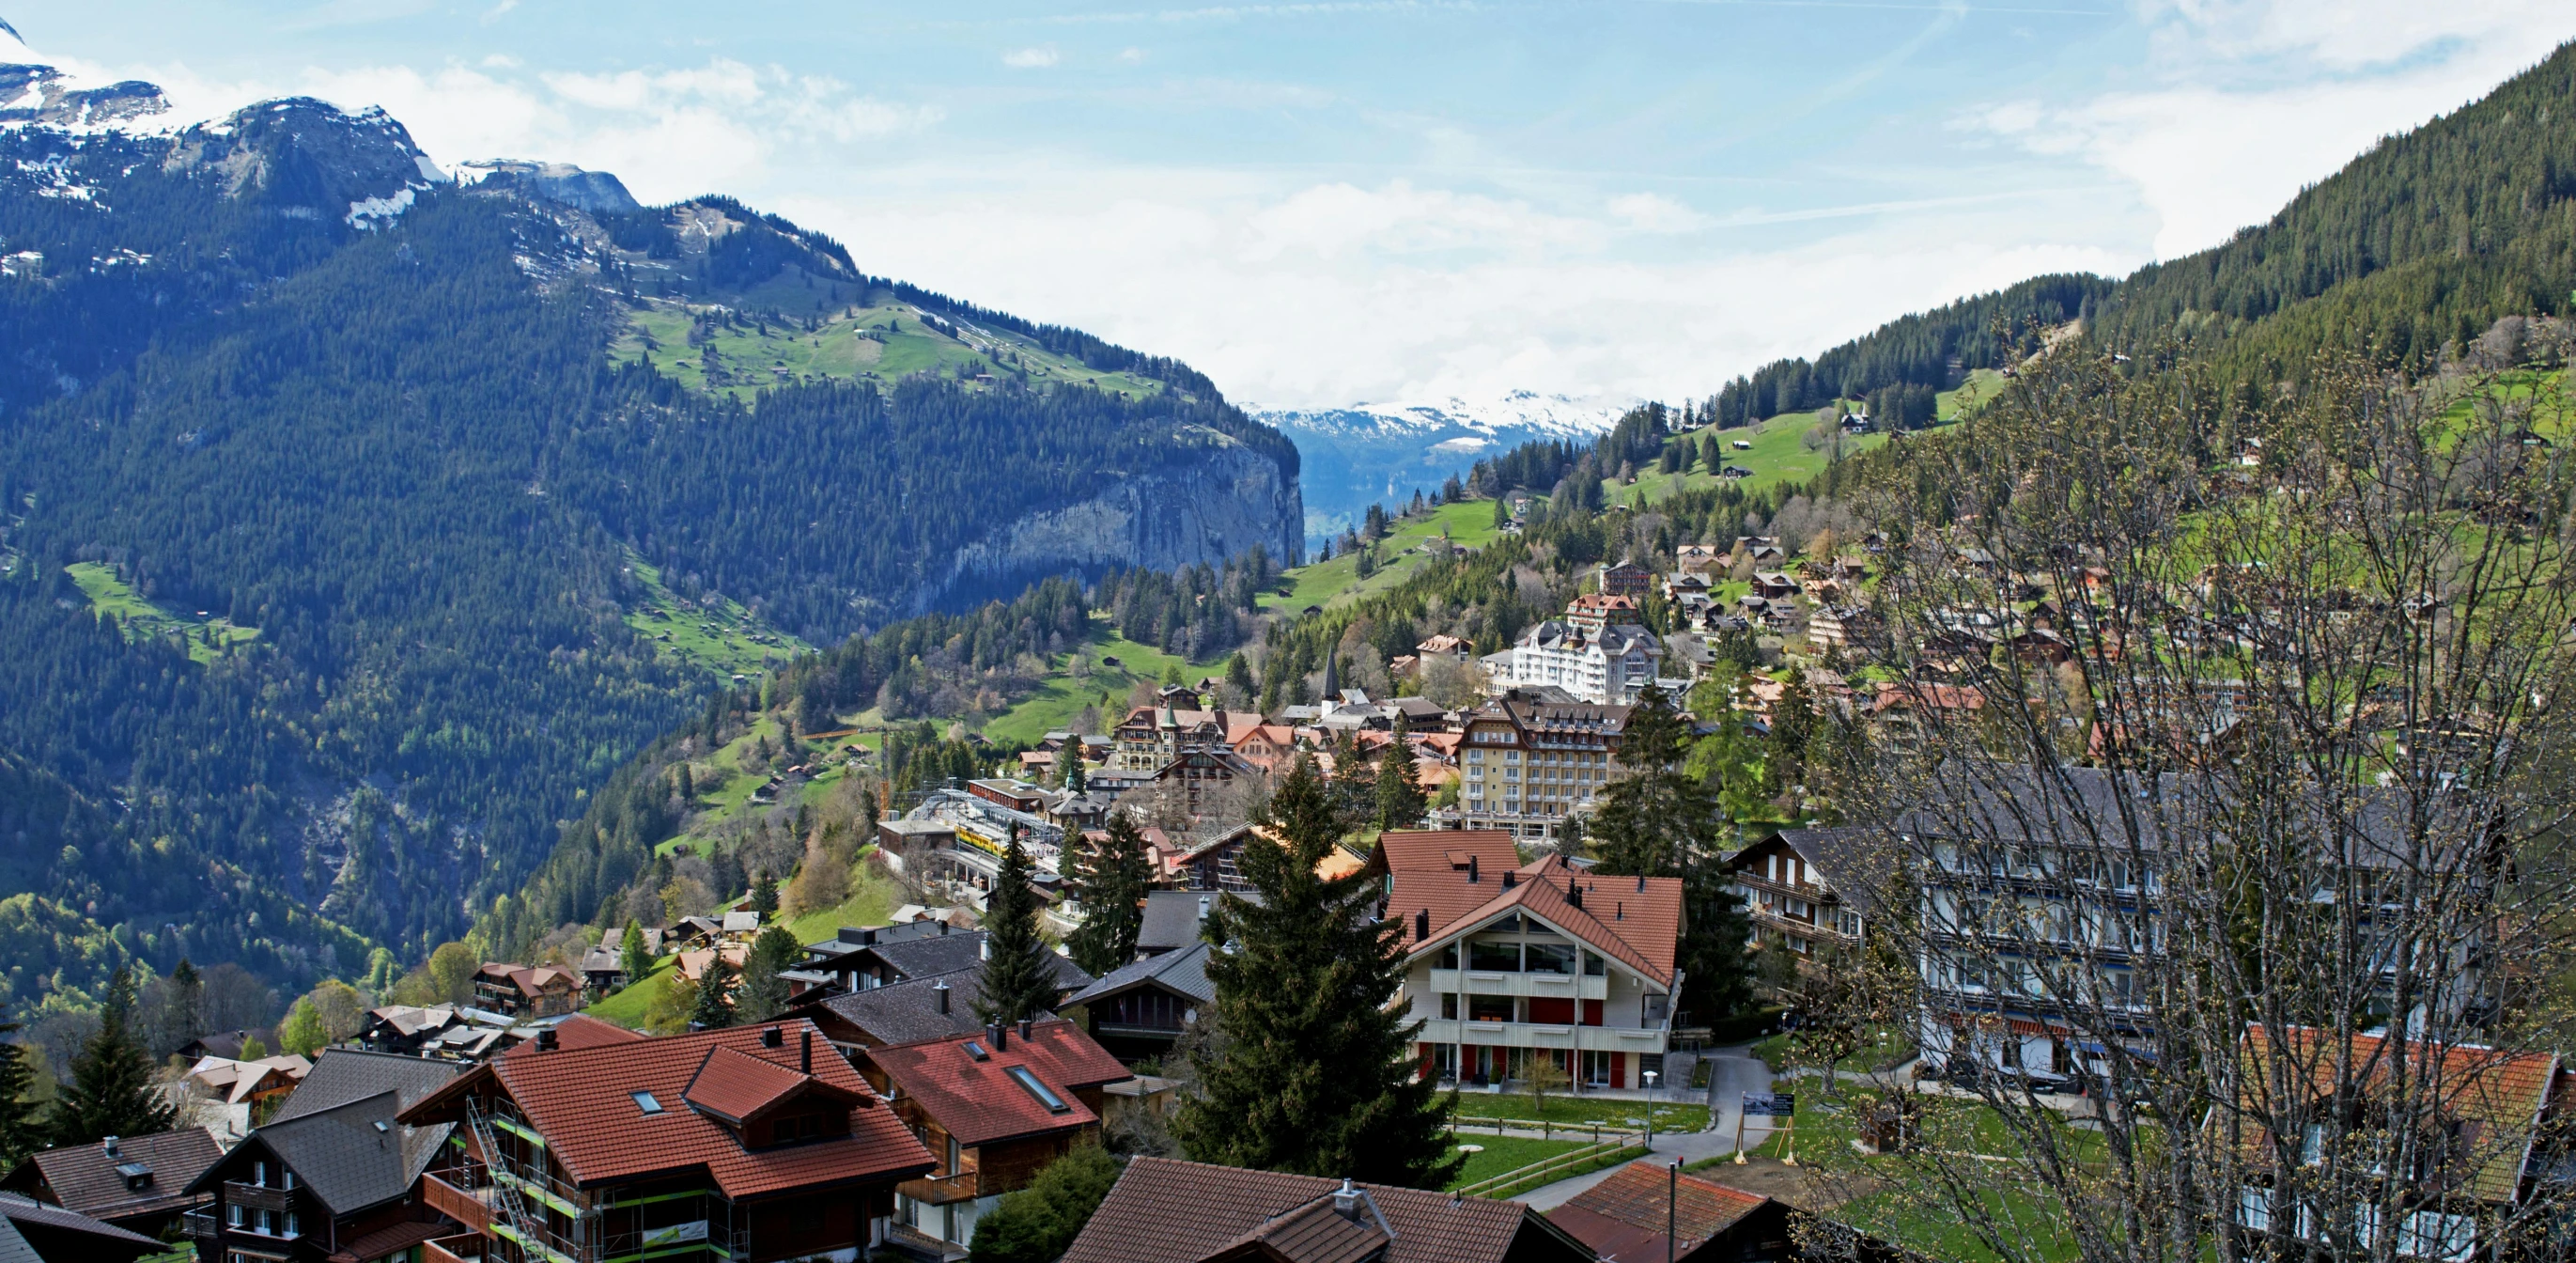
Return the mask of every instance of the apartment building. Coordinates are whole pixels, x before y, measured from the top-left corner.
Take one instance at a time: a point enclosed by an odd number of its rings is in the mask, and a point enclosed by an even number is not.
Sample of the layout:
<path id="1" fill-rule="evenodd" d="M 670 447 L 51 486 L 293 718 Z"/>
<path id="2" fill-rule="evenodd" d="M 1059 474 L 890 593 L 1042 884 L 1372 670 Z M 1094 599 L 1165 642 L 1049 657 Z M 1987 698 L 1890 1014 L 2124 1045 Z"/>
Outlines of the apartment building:
<path id="1" fill-rule="evenodd" d="M 1777 946 L 1793 955 L 1803 969 L 1826 968 L 1842 953 L 1859 948 L 1865 929 L 1863 892 L 1869 889 L 1869 880 L 1856 863 L 1865 838 L 1856 831 L 1790 830 L 1745 848 L 1728 860 L 1736 888 L 1744 897 L 1756 946 Z"/>
<path id="2" fill-rule="evenodd" d="M 1524 692 L 1507 692 L 1467 716 L 1457 752 L 1462 783 L 1458 806 L 1444 817 L 1469 830 L 1496 830 L 1513 837 L 1535 840 L 1555 840 L 1568 817 L 1586 812 L 1603 785 L 1621 773 L 1615 754 L 1630 707 L 1542 701 Z"/>
<path id="3" fill-rule="evenodd" d="M 1401 923 L 1409 967 L 1400 1003 L 1423 1024 L 1418 1051 L 1423 1075 L 1470 1085 L 1524 1078 L 1533 1059 L 1546 1058 L 1578 1089 L 1642 1087 L 1644 1072 L 1661 1070 L 1682 977 L 1675 962 L 1683 926 L 1682 881 L 1669 878 L 1591 877 L 1555 856 L 1512 867 L 1507 834 L 1448 831 L 1402 837 L 1385 861 L 1386 916 Z"/>

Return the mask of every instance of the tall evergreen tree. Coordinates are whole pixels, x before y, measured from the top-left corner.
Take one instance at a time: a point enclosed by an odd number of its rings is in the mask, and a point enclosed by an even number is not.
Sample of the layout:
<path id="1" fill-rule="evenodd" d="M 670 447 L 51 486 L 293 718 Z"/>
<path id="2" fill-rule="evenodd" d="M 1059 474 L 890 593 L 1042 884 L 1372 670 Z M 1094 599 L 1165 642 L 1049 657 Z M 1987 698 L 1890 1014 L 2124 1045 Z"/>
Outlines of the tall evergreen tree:
<path id="1" fill-rule="evenodd" d="M 788 928 L 773 925 L 762 931 L 748 952 L 734 1006 L 735 1024 L 749 1024 L 770 1021 L 785 1010 L 790 999 L 790 983 L 780 975 L 794 967 L 802 954 L 802 947 Z"/>
<path id="2" fill-rule="evenodd" d="M 1212 935 L 1227 946 L 1207 956 L 1218 1024 L 1228 1037 L 1221 1049 L 1192 1052 L 1202 1092 L 1184 1105 L 1176 1132 L 1194 1159 L 1228 1165 L 1342 1177 L 1409 1187 L 1441 1188 L 1464 1160 L 1450 1155 L 1435 1084 L 1413 1074 L 1411 1045 L 1421 1026 L 1389 1006 L 1405 977 L 1399 925 L 1373 917 L 1376 886 L 1361 875 L 1326 881 L 1315 870 L 1342 833 L 1329 791 L 1302 757 L 1281 784 L 1264 818 L 1280 842 L 1257 836 L 1242 852 L 1242 872 L 1262 901 L 1222 896 L 1212 914 Z"/>
<path id="3" fill-rule="evenodd" d="M 1415 828 L 1421 824 L 1427 807 L 1427 799 L 1418 782 L 1409 741 L 1409 720 L 1399 712 L 1394 729 L 1394 740 L 1383 756 L 1376 782 L 1376 824 L 1380 831 Z"/>
<path id="4" fill-rule="evenodd" d="M 176 1116 L 175 1107 L 153 1090 L 151 1059 L 131 1026 L 136 990 L 130 970 L 119 967 L 108 984 L 101 1026 L 71 1062 L 71 1079 L 62 1085 L 55 1102 L 50 1129 L 57 1144 L 91 1143 L 106 1135 L 137 1136 L 169 1130 Z"/>
<path id="5" fill-rule="evenodd" d="M 14 1169 L 20 1161 L 42 1145 L 46 1139 L 35 1115 L 35 1104 L 26 1098 L 35 1078 L 27 1046 L 13 1038 L 20 1024 L 0 1022 L 0 1169 Z"/>
<path id="6" fill-rule="evenodd" d="M 698 982 L 689 1019 L 691 1029 L 717 1029 L 734 1025 L 734 1009 L 730 993 L 736 983 L 736 972 L 719 951 L 707 964 Z"/>
<path id="7" fill-rule="evenodd" d="M 986 956 L 979 968 L 979 995 L 974 1009 L 986 1023 L 1010 1023 L 1051 1010 L 1056 1000 L 1055 973 L 1048 949 L 1039 932 L 1037 897 L 1030 884 L 1031 863 L 1015 826 L 1000 871 L 988 896 L 984 922 L 987 935 Z"/>
<path id="8" fill-rule="evenodd" d="M 1716 788 L 1685 770 L 1690 724 L 1660 688 L 1646 689 L 1623 730 L 1619 757 L 1628 774 L 1605 787 L 1601 805 L 1586 829 L 1601 876 L 1680 877 L 1684 883 L 1685 932 L 1678 962 L 1685 975 L 1688 1008 L 1711 1020 L 1736 1011 L 1751 999 L 1753 966 L 1744 947 L 1751 930 L 1740 896 L 1733 894 L 1723 854 L 1730 830 Z"/>
<path id="9" fill-rule="evenodd" d="M 630 985 L 642 982 L 650 972 L 653 964 L 653 957 L 648 948 L 639 923 L 631 917 L 627 923 L 621 943 L 621 967 Z"/>
<path id="10" fill-rule="evenodd" d="M 1067 768 L 1064 786 L 1067 791 L 1076 794 L 1088 793 L 1088 779 L 1081 744 L 1077 741 L 1064 746 Z"/>
<path id="11" fill-rule="evenodd" d="M 1151 876 L 1146 840 L 1127 812 L 1112 812 L 1106 831 L 1107 837 L 1097 850 L 1077 857 L 1073 895 L 1084 911 L 1084 921 L 1067 942 L 1073 961 L 1095 977 L 1104 975 L 1132 961 L 1142 922 L 1142 905 Z"/>
<path id="12" fill-rule="evenodd" d="M 757 913 L 765 923 L 775 915 L 779 906 L 778 884 L 766 872 L 753 876 L 749 909 Z"/>

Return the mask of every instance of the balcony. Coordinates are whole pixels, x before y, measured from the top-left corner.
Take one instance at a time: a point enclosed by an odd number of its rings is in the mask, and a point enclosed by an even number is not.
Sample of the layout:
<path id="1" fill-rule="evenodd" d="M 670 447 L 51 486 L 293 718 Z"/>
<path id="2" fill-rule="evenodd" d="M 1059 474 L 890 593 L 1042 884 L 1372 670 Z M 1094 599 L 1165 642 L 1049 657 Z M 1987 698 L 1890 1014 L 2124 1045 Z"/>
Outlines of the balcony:
<path id="1" fill-rule="evenodd" d="M 1436 968 L 1428 971 L 1427 982 L 1421 988 L 1427 993 L 1462 993 L 1527 997 L 1607 1000 L 1609 993 L 1609 978 L 1605 975 L 1584 975 L 1448 969 Z"/>
<path id="2" fill-rule="evenodd" d="M 1660 1053 L 1665 1051 L 1668 1032 L 1661 1028 L 1613 1027 L 1439 1019 L 1426 1020 L 1417 1040 L 1438 1044 L 1465 1044 L 1511 1047 L 1590 1050 L 1637 1053 Z"/>
<path id="3" fill-rule="evenodd" d="M 223 1202 L 250 1208 L 282 1212 L 288 1208 L 292 1194 L 285 1189 L 235 1181 L 224 1183 Z"/>
<path id="4" fill-rule="evenodd" d="M 492 1211 L 489 1202 L 491 1191 L 488 1187 L 469 1191 L 431 1174 L 421 1176 L 422 1201 L 432 1209 L 463 1225 L 474 1234 L 488 1235 L 491 1229 Z"/>
<path id="5" fill-rule="evenodd" d="M 940 1178 L 921 1177 L 899 1183 L 896 1190 L 899 1194 L 928 1205 L 942 1205 L 973 1200 L 979 1195 L 979 1172 L 971 1170 Z"/>
<path id="6" fill-rule="evenodd" d="M 485 1257 L 485 1237 L 473 1234 L 460 1234 L 453 1236 L 429 1240 L 422 1245 L 422 1263 L 480 1263 Z"/>
<path id="7" fill-rule="evenodd" d="M 182 1216 L 183 1230 L 188 1237 L 202 1241 L 209 1241 L 215 1238 L 220 1230 L 219 1222 L 211 1210 L 192 1210 Z"/>

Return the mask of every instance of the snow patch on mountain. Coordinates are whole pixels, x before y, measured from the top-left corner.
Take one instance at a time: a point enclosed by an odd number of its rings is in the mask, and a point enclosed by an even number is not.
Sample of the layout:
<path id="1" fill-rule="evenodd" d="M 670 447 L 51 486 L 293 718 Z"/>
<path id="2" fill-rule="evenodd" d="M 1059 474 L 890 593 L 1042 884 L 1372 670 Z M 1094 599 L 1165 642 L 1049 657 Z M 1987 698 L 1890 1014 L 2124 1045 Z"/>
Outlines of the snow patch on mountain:
<path id="1" fill-rule="evenodd" d="M 1642 401 L 1633 396 L 1545 394 L 1524 390 L 1476 401 L 1463 398 L 1357 404 L 1346 408 L 1305 410 L 1254 410 L 1255 416 L 1274 426 L 1317 433 L 1396 435 L 1461 431 L 1490 438 L 1511 434 L 1516 442 L 1535 437 L 1588 438 L 1607 432 L 1622 414 Z"/>
<path id="2" fill-rule="evenodd" d="M 1532 441 L 1590 442 L 1611 429 L 1619 417 L 1642 401 L 1633 397 L 1610 395 L 1579 396 L 1516 391 L 1496 397 L 1361 404 L 1339 409 L 1252 410 L 1253 417 L 1286 433 L 1301 451 L 1309 544 L 1336 534 L 1361 519 L 1370 503 L 1393 505 L 1408 502 L 1414 493 L 1437 491 L 1450 476 L 1463 476 L 1475 463 Z"/>

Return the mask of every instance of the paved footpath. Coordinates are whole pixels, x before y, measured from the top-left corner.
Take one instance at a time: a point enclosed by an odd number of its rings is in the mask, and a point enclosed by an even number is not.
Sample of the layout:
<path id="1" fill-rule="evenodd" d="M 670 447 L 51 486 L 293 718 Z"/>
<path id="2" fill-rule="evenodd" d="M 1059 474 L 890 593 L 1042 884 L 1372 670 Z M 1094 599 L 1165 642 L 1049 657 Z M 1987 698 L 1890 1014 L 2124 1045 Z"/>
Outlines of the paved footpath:
<path id="1" fill-rule="evenodd" d="M 1749 1046 L 1716 1049 L 1702 1055 L 1712 1064 L 1708 1094 L 1712 1127 L 1705 1132 L 1659 1133 L 1654 1137 L 1652 1154 L 1640 1159 L 1662 1165 L 1679 1158 L 1685 1165 L 1734 1152 L 1741 1093 L 1769 1093 L 1773 1076 L 1766 1065 L 1750 1056 Z M 1552 1209 L 1607 1178 L 1616 1166 L 1545 1185 L 1513 1198 L 1541 1210 Z M 1768 1120 L 1754 1120 L 1744 1128 L 1747 1147 L 1759 1145 L 1772 1131 Z"/>

